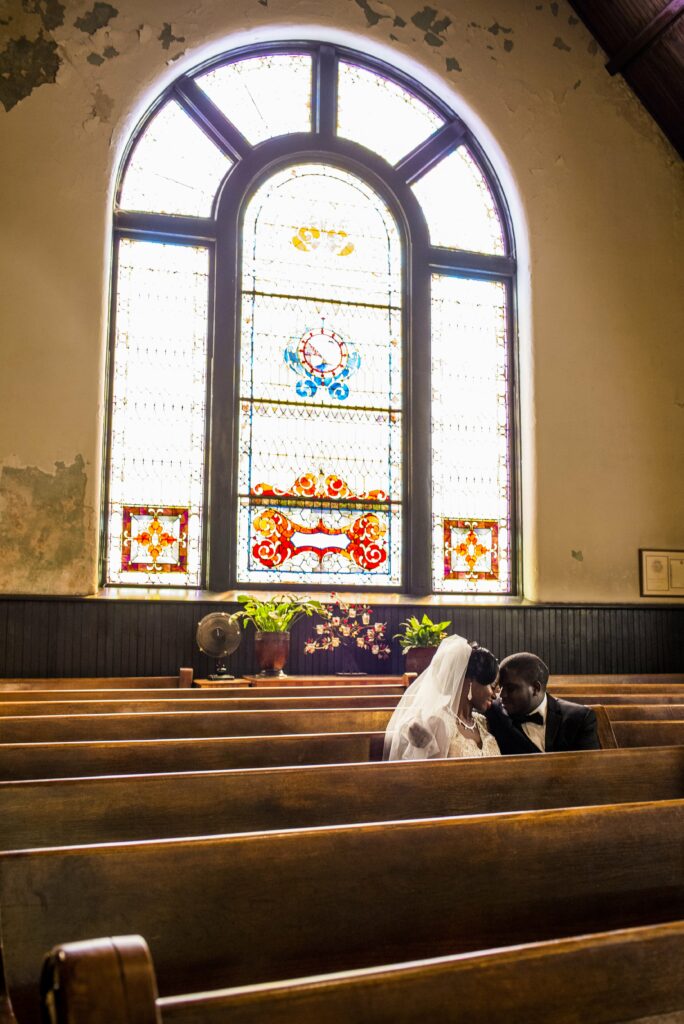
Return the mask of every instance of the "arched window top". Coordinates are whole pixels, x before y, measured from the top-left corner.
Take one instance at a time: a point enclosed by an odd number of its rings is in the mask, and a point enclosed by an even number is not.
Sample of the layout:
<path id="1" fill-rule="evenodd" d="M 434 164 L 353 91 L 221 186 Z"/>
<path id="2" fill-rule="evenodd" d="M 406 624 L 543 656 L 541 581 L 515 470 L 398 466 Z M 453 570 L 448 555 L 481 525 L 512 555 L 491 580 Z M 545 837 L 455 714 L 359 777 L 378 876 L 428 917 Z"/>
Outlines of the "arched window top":
<path id="1" fill-rule="evenodd" d="M 340 50 L 325 90 L 314 86 L 317 70 L 316 53 L 297 52 L 297 46 L 282 52 L 234 57 L 182 78 L 171 88 L 168 99 L 144 124 L 126 164 L 119 187 L 119 210 L 210 217 L 220 184 L 232 166 L 262 142 L 295 133 L 316 133 L 322 99 L 327 99 L 332 137 L 353 142 L 393 165 L 412 188 L 426 218 L 432 246 L 497 255 L 508 253 L 505 223 L 497 196 L 473 146 L 468 146 L 465 125 L 427 93 L 421 95 L 389 70 L 366 66 L 367 58 Z"/>
<path id="2" fill-rule="evenodd" d="M 414 593 L 512 593 L 515 589 L 513 284 L 515 276 L 514 245 L 503 194 L 475 137 L 447 105 L 403 73 L 343 47 L 296 42 L 231 53 L 177 79 L 143 120 L 124 161 L 117 193 L 109 414 L 105 576 L 106 583 L 202 587 L 370 587 Z"/>

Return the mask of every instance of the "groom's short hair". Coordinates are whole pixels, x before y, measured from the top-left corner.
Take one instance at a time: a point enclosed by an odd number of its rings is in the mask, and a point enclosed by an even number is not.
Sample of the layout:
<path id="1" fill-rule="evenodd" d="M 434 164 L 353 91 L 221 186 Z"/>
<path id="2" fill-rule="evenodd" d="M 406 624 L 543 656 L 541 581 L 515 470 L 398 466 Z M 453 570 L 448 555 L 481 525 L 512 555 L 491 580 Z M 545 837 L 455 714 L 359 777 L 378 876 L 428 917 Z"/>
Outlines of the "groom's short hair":
<path id="1" fill-rule="evenodd" d="M 542 690 L 546 689 L 549 676 L 549 670 L 546 664 L 536 655 L 528 652 L 520 652 L 505 658 L 501 661 L 499 667 L 500 675 L 506 672 L 522 677 L 530 684 L 538 683 Z"/>

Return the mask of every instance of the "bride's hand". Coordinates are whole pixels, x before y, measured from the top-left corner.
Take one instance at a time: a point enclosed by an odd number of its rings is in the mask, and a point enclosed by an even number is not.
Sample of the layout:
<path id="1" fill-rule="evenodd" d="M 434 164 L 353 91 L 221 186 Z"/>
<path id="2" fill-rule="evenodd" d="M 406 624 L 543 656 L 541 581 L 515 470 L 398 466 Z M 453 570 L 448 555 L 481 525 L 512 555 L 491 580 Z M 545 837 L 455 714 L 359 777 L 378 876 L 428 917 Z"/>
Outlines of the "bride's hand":
<path id="1" fill-rule="evenodd" d="M 419 723 L 414 721 L 408 728 L 408 737 L 413 746 L 420 748 L 426 747 L 430 742 L 432 737 L 430 732 Z"/>

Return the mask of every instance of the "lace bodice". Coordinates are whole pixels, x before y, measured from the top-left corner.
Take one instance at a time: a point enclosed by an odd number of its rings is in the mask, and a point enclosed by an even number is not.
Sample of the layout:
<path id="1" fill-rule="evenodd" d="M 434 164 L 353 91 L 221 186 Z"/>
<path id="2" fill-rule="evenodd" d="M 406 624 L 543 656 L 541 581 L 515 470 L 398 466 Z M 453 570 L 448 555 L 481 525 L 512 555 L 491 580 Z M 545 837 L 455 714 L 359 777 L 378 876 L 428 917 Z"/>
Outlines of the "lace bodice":
<path id="1" fill-rule="evenodd" d="M 473 718 L 476 723 L 483 747 L 479 747 L 474 739 L 466 738 L 457 727 L 450 742 L 448 754 L 448 758 L 481 757 L 487 757 L 500 755 L 500 750 L 497 742 L 493 735 L 488 731 L 486 719 L 481 713 L 473 712 Z"/>

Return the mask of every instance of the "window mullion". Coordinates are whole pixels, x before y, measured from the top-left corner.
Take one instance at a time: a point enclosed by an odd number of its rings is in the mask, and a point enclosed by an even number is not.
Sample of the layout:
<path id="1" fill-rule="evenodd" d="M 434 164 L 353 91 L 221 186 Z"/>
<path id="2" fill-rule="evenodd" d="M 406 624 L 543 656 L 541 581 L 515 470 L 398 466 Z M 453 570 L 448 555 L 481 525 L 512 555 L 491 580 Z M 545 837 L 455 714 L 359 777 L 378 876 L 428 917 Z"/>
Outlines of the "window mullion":
<path id="1" fill-rule="evenodd" d="M 322 138 L 331 138 L 336 134 L 337 111 L 337 58 L 334 47 L 327 45 L 322 45 L 319 49 L 314 66 L 314 76 L 312 97 L 313 123 L 313 128 Z"/>
<path id="2" fill-rule="evenodd" d="M 186 112 L 228 158 L 238 160 L 244 157 L 252 148 L 249 142 L 202 89 L 192 79 L 183 79 L 175 84 L 174 89 L 178 101 Z"/>
<path id="3" fill-rule="evenodd" d="M 432 525 L 431 502 L 432 490 L 431 427 L 430 290 L 430 279 L 424 247 L 415 242 L 411 249 L 409 296 L 410 316 L 406 334 L 406 361 L 405 390 L 408 412 L 405 435 L 405 492 L 408 498 L 405 519 L 405 590 L 417 595 L 426 595 L 432 593 L 431 550 Z"/>
<path id="4" fill-rule="evenodd" d="M 396 166 L 396 171 L 408 185 L 412 185 L 446 155 L 458 146 L 464 139 L 467 131 L 460 121 L 455 121 L 445 125 L 403 158 Z"/>

